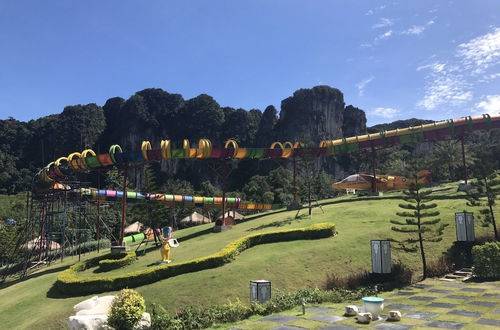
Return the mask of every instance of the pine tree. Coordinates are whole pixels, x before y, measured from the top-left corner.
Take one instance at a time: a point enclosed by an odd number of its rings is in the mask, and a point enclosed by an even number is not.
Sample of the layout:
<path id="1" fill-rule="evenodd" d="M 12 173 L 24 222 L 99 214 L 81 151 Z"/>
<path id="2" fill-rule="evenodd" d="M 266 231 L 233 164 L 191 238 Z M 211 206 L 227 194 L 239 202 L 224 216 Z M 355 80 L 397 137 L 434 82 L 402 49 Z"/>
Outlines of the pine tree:
<path id="1" fill-rule="evenodd" d="M 493 207 L 496 203 L 496 198 L 500 191 L 500 182 L 495 172 L 488 175 L 480 175 L 477 180 L 473 185 L 473 189 L 467 191 L 467 205 L 473 207 L 480 207 L 484 206 L 486 207 L 479 210 L 480 216 L 478 217 L 482 222 L 484 226 L 493 225 L 494 234 L 497 241 L 499 241 L 499 235 L 496 224 L 495 215 L 493 211 Z"/>
<path id="2" fill-rule="evenodd" d="M 391 229 L 396 232 L 409 234 L 408 238 L 400 240 L 392 240 L 396 242 L 407 252 L 416 252 L 419 248 L 421 256 L 423 271 L 423 279 L 427 278 L 427 266 L 424 245 L 424 241 L 433 242 L 437 242 L 442 240 L 443 231 L 447 224 L 439 224 L 441 219 L 436 217 L 440 214 L 439 211 L 433 210 L 437 207 L 437 203 L 431 203 L 432 199 L 430 196 L 432 192 L 431 190 L 423 190 L 424 184 L 422 183 L 411 183 L 408 191 L 403 191 L 404 196 L 402 198 L 406 203 L 399 204 L 399 207 L 407 211 L 399 212 L 395 213 L 400 217 L 404 218 L 404 221 L 398 220 L 390 220 L 391 223 L 398 226 L 392 226 Z M 414 182 L 418 182 L 419 177 L 416 170 L 413 175 Z"/>
<path id="3" fill-rule="evenodd" d="M 316 167 L 315 160 L 312 154 L 304 152 L 300 156 L 298 164 L 299 184 L 299 194 L 302 200 L 307 201 L 308 205 L 308 214 L 310 218 L 312 215 L 312 201 L 315 196 L 315 190 L 316 186 L 315 183 L 316 171 L 317 173 Z"/>

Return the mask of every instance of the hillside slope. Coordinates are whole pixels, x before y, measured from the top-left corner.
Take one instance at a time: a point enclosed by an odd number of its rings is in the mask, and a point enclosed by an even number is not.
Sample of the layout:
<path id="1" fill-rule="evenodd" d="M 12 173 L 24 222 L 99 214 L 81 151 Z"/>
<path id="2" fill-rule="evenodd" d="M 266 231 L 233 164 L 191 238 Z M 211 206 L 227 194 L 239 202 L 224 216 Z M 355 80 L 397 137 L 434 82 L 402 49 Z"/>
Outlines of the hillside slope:
<path id="1" fill-rule="evenodd" d="M 325 222 L 335 222 L 339 234 L 335 238 L 267 244 L 254 247 L 244 252 L 232 262 L 219 268 L 182 275 L 137 288 L 149 304 L 157 301 L 171 311 L 190 305 L 208 305 L 238 298 L 248 302 L 249 280 L 266 279 L 272 281 L 273 290 L 286 290 L 307 287 L 322 287 L 328 273 L 343 275 L 362 269 L 370 270 L 370 240 L 394 237 L 389 220 L 395 217 L 398 202 L 397 192 L 388 194 L 382 198 L 363 198 L 348 196 L 322 202 L 324 214 L 320 208 L 314 209 L 312 218 L 293 219 L 296 211 L 257 215 L 223 233 L 211 233 L 210 224 L 175 232 L 182 246 L 172 251 L 173 262 L 210 254 L 236 238 L 259 231 L 301 227 L 314 223 Z M 68 316 L 72 314 L 72 306 L 87 297 L 60 298 L 50 291 L 58 273 L 77 258 L 67 258 L 64 265 L 57 263 L 34 274 L 28 280 L 17 283 L 9 283 L 0 289 L 0 324 L 11 329 L 42 328 L 46 329 L 63 327 Z M 454 212 L 464 210 L 465 202 L 455 192 L 442 192 L 437 201 L 443 221 L 451 225 L 446 228 L 443 241 L 426 248 L 431 260 L 440 256 L 455 239 Z M 126 273 L 141 267 L 148 267 L 160 258 L 159 250 L 153 249 L 135 263 L 119 271 Z M 407 254 L 393 249 L 393 260 L 401 260 L 416 270 L 420 269 L 418 254 Z M 492 231 L 476 223 L 477 236 Z"/>

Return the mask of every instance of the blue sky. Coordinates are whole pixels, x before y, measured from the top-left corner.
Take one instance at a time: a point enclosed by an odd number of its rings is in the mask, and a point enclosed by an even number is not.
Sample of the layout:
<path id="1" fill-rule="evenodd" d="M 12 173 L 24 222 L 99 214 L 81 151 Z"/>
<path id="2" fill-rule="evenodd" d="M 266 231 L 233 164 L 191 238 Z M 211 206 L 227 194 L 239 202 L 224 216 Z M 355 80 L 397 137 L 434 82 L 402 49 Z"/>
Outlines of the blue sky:
<path id="1" fill-rule="evenodd" d="M 264 109 L 270 103 L 279 109 L 281 100 L 291 95 L 297 89 L 323 84 L 338 88 L 344 93 L 345 102 L 365 110 L 369 125 L 413 117 L 438 120 L 485 113 L 497 114 L 500 110 L 500 0 L 410 1 L 294 0 L 212 1 L 126 1 L 35 1 L 0 1 L 0 120 L 10 116 L 23 121 L 59 112 L 67 105 L 93 103 L 101 105 L 109 98 L 117 96 L 127 98 L 137 91 L 152 87 L 183 95 L 187 99 L 202 93 L 210 94 L 223 106 Z"/>

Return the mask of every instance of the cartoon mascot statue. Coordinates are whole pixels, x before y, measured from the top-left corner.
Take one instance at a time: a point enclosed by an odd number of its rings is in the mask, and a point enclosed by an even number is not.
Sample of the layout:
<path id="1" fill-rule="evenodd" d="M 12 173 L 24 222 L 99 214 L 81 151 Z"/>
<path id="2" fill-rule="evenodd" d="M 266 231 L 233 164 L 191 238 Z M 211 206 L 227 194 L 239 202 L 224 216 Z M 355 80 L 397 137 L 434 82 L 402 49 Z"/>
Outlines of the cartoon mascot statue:
<path id="1" fill-rule="evenodd" d="M 172 233 L 173 231 L 171 227 L 164 227 L 162 231 L 163 231 L 162 246 L 160 250 L 162 259 L 162 263 L 169 263 L 171 262 L 170 257 L 171 251 L 171 247 L 178 247 L 179 245 L 178 240 L 172 237 Z"/>

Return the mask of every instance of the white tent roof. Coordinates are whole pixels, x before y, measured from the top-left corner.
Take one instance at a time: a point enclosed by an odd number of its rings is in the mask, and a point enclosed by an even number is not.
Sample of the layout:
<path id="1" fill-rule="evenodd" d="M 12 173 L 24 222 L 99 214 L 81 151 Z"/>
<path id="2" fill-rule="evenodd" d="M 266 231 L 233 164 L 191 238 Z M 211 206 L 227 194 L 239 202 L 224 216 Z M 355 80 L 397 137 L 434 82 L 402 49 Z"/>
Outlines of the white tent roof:
<path id="1" fill-rule="evenodd" d="M 40 237 L 37 237 L 33 239 L 22 245 L 22 248 L 29 250 L 36 248 L 39 248 L 40 244 Z M 42 239 L 42 244 L 50 250 L 55 250 L 60 248 L 60 244 L 54 241 L 47 240 L 44 243 Z"/>
<path id="2" fill-rule="evenodd" d="M 184 224 L 191 223 L 198 223 L 196 224 L 203 223 L 209 223 L 212 221 L 208 218 L 203 216 L 203 215 L 196 212 L 193 212 L 192 214 L 180 220 L 180 223 Z"/>
<path id="3" fill-rule="evenodd" d="M 236 220 L 240 220 L 244 218 L 244 216 L 239 213 L 235 211 L 227 211 L 225 214 L 225 218 L 229 217 L 233 217 L 233 212 L 234 214 L 234 219 Z M 221 216 L 217 219 L 222 219 L 222 216 Z"/>
<path id="4" fill-rule="evenodd" d="M 126 234 L 133 233 L 137 233 L 141 232 L 141 230 L 144 226 L 143 224 L 138 221 L 137 221 L 124 228 L 124 233 Z"/>

